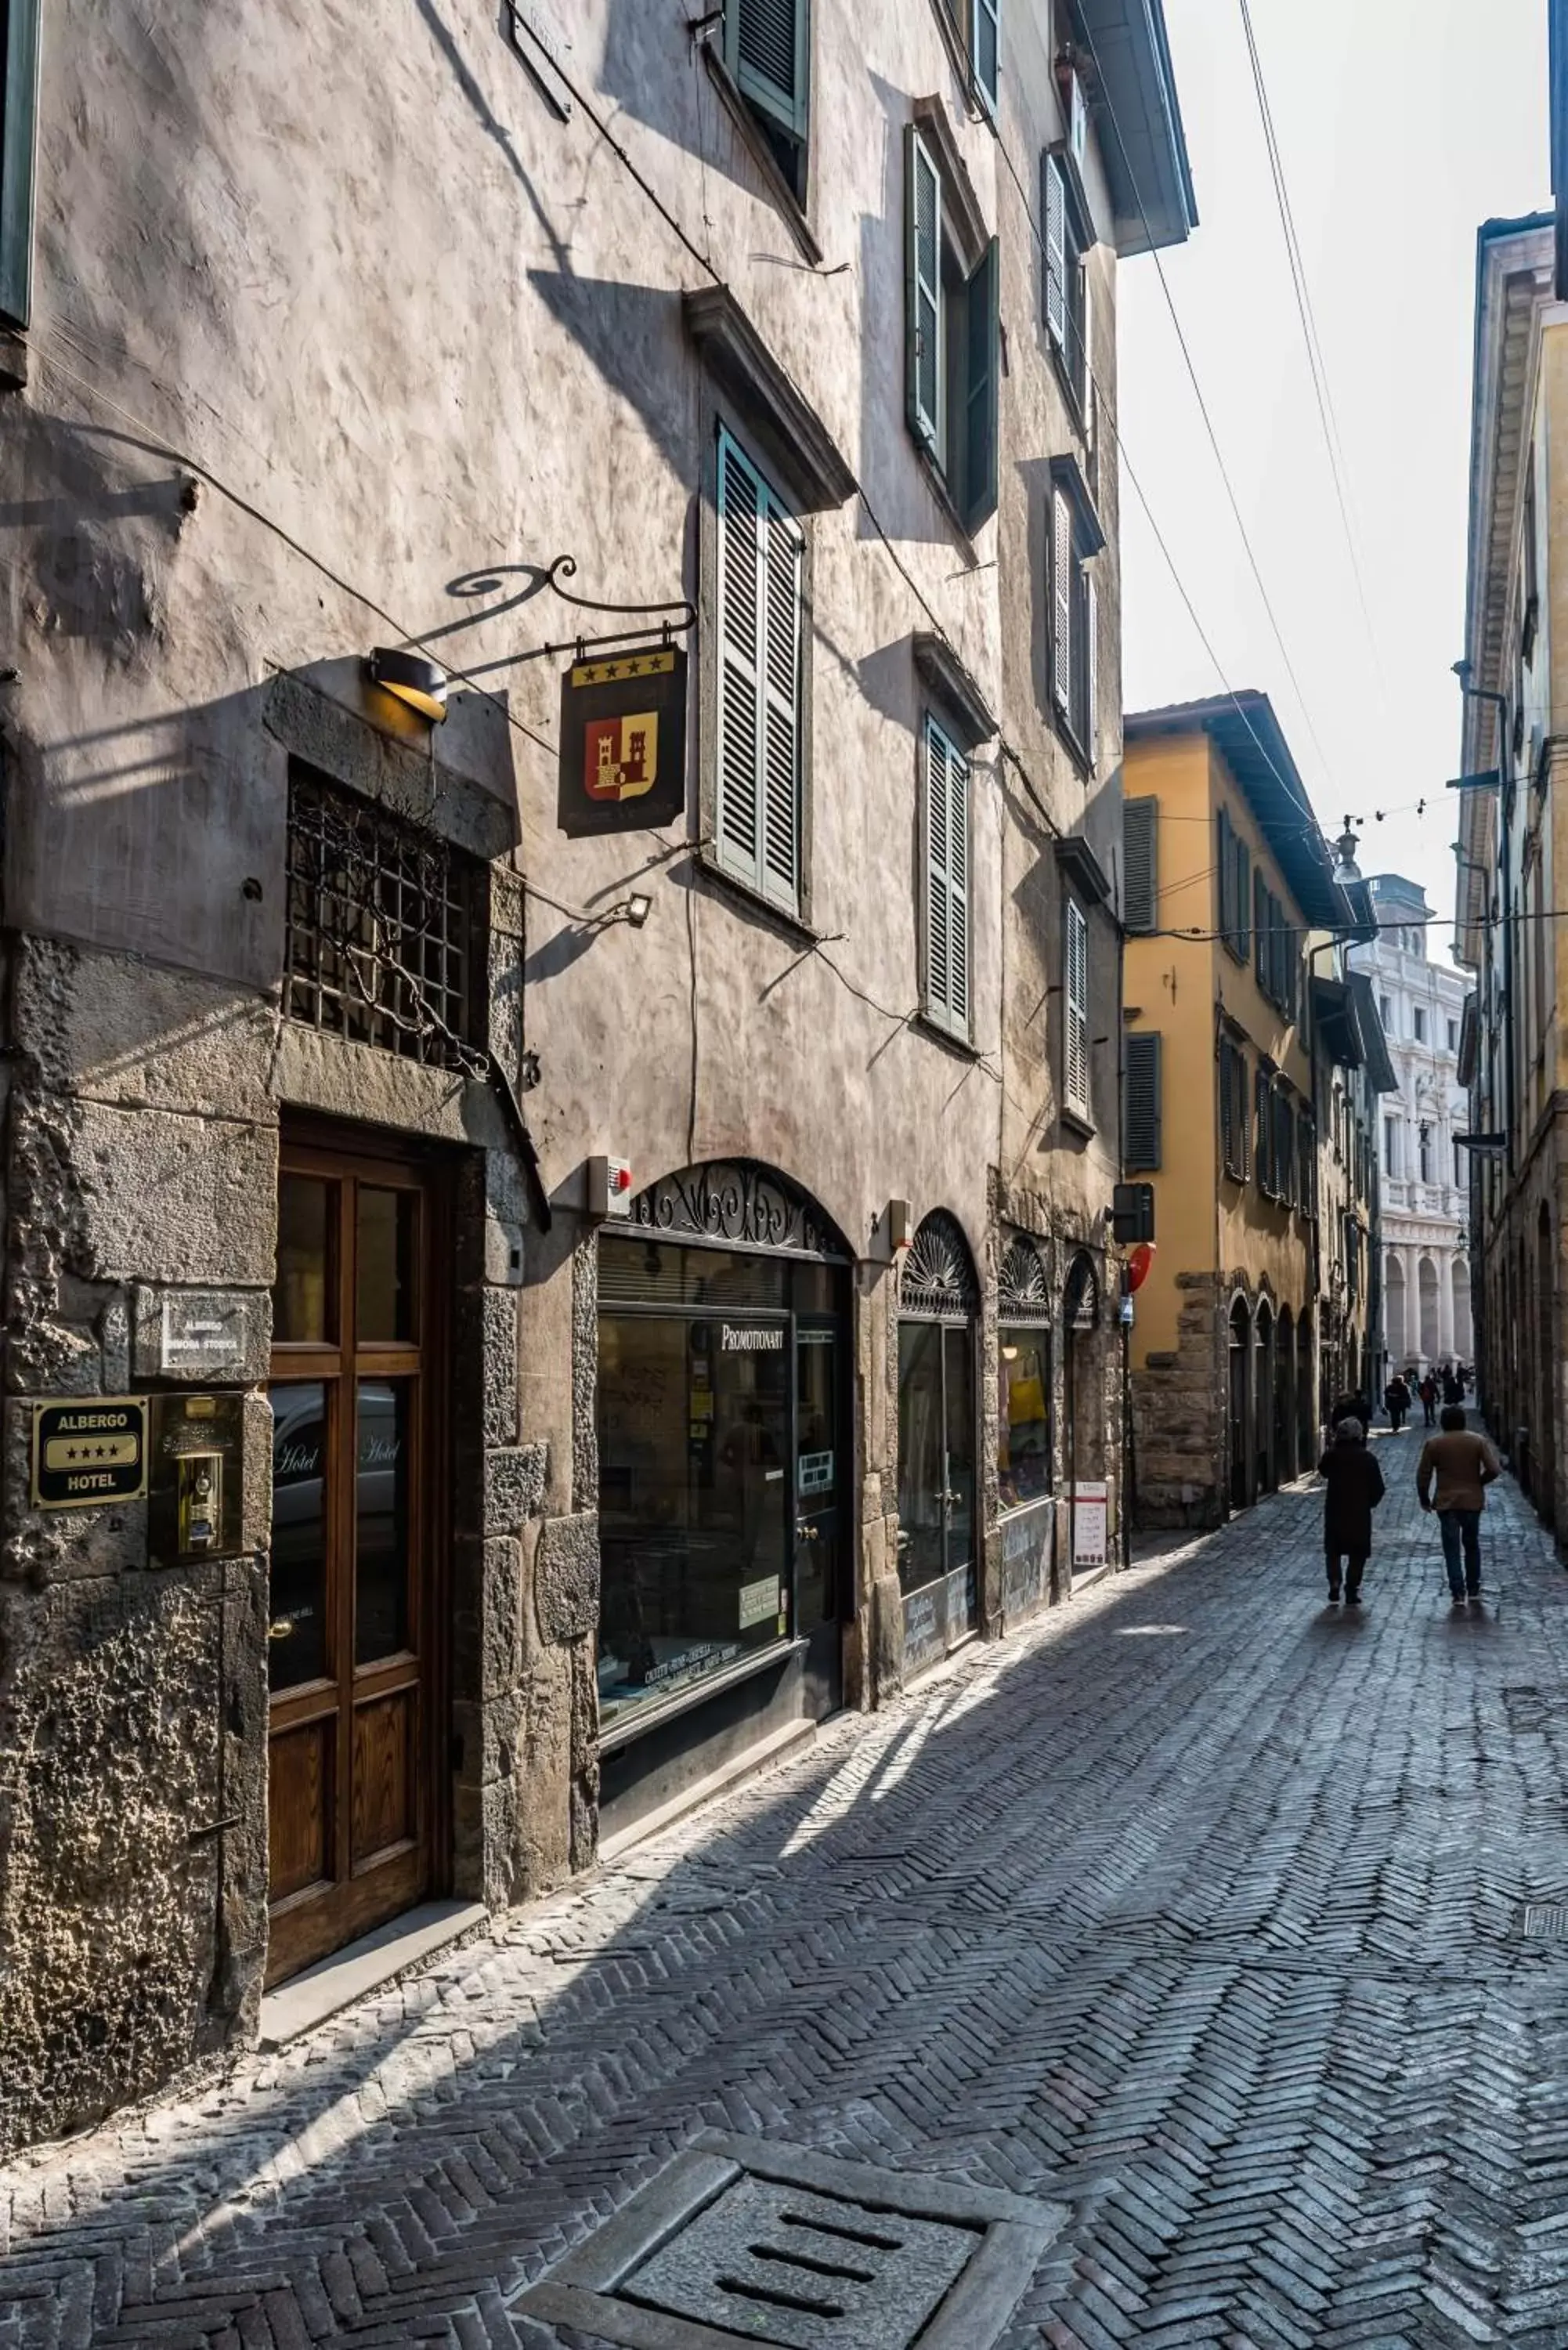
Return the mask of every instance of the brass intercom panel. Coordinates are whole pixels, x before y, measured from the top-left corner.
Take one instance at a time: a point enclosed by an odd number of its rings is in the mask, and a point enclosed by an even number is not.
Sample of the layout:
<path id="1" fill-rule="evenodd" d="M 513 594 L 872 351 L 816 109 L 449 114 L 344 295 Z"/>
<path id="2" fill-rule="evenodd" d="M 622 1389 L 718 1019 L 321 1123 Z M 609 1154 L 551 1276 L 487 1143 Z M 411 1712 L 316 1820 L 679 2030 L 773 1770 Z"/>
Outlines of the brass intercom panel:
<path id="1" fill-rule="evenodd" d="M 153 1565 L 172 1565 L 240 1555 L 244 1545 L 244 1397 L 236 1393 L 198 1394 L 178 1393 L 152 1397 L 149 1477 L 149 1551 Z"/>

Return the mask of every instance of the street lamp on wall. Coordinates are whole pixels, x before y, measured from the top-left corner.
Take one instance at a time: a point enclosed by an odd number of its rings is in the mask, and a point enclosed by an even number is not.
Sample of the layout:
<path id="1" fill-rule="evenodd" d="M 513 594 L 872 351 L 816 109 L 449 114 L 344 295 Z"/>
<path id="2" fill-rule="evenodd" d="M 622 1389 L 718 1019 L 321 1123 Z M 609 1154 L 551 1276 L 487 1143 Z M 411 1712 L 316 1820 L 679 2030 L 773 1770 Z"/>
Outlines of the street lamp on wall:
<path id="1" fill-rule="evenodd" d="M 432 724 L 442 723 L 447 715 L 448 675 L 441 666 L 425 656 L 400 649 L 378 647 L 369 653 L 365 668 L 370 681 Z"/>

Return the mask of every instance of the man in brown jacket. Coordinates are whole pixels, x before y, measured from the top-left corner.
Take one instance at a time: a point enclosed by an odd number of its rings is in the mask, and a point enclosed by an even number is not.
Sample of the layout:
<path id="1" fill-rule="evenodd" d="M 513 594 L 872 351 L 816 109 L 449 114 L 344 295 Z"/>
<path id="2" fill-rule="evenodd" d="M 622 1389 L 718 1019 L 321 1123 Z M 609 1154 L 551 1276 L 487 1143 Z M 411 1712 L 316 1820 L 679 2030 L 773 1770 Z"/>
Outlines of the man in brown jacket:
<path id="1" fill-rule="evenodd" d="M 1425 1442 L 1417 1469 L 1417 1493 L 1423 1510 L 1438 1512 L 1446 1566 L 1454 1606 L 1460 1607 L 1480 1597 L 1480 1570 L 1479 1530 L 1487 1486 L 1501 1475 L 1501 1463 L 1486 1438 L 1467 1429 L 1463 1407 L 1445 1407 L 1441 1416 L 1441 1432 Z"/>

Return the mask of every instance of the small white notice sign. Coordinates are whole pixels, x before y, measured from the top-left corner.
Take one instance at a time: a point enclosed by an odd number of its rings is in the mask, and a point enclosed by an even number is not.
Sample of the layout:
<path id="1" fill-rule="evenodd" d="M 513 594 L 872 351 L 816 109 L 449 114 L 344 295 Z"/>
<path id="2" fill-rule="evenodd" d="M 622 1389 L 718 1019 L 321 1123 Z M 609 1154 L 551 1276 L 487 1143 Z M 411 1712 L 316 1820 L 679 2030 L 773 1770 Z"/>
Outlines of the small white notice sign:
<path id="1" fill-rule="evenodd" d="M 1071 1504 L 1073 1562 L 1074 1568 L 1107 1565 L 1108 1561 L 1108 1484 L 1103 1482 L 1079 1482 L 1071 1489 Z"/>
<path id="2" fill-rule="evenodd" d="M 198 1294 L 167 1295 L 161 1304 L 160 1366 L 164 1372 L 223 1370 L 244 1360 L 246 1349 L 246 1305 L 243 1299 Z"/>
<path id="3" fill-rule="evenodd" d="M 780 1614 L 780 1582 L 776 1576 L 761 1580 L 742 1587 L 740 1594 L 739 1627 L 744 1630 Z"/>

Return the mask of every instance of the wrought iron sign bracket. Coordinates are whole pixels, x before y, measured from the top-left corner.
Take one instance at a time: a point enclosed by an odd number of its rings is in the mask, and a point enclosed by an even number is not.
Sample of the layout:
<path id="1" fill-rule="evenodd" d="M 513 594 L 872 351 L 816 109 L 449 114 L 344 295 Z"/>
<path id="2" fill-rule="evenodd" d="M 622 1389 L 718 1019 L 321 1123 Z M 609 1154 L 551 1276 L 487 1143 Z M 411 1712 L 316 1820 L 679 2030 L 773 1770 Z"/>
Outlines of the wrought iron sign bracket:
<path id="1" fill-rule="evenodd" d="M 628 627 L 598 636 L 578 635 L 573 639 L 552 642 L 521 651 L 513 658 L 520 661 L 569 653 L 580 663 L 592 651 L 601 651 L 609 647 L 628 647 L 655 639 L 664 648 L 671 646 L 676 636 L 688 634 L 698 625 L 696 607 L 687 598 L 647 605 L 624 605 L 583 598 L 564 588 L 561 579 L 576 577 L 577 565 L 570 554 L 554 558 L 543 584 L 564 601 L 583 611 L 624 616 L 628 620 L 647 619 L 648 626 Z"/>

